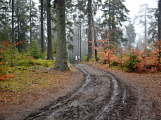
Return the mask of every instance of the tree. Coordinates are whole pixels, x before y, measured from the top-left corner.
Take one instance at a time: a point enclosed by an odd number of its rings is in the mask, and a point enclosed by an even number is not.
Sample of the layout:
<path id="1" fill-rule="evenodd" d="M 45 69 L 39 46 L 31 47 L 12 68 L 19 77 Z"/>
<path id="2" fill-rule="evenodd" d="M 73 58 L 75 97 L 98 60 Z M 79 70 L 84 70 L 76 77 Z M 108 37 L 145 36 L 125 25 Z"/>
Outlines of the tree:
<path id="1" fill-rule="evenodd" d="M 31 25 L 31 0 L 30 1 L 30 21 L 29 19 L 30 23 L 30 45 L 32 42 L 32 38 Z M 30 46 L 31 48 L 31 45 Z"/>
<path id="2" fill-rule="evenodd" d="M 14 42 L 14 0 L 12 0 L 12 45 Z"/>
<path id="3" fill-rule="evenodd" d="M 73 24 L 72 20 L 73 16 L 72 14 L 76 11 L 74 4 L 72 4 L 72 1 L 74 0 L 66 0 L 66 7 L 65 5 L 66 9 L 66 34 L 67 38 L 66 36 L 67 46 L 68 50 L 69 50 L 73 51 L 74 47 L 71 43 L 73 40 L 74 31 L 73 28 Z M 81 23 L 80 24 L 81 26 Z"/>
<path id="4" fill-rule="evenodd" d="M 97 62 L 98 61 L 97 54 L 97 49 L 98 49 L 97 45 L 97 41 L 95 40 L 97 40 L 96 35 L 96 31 L 94 23 L 93 16 L 92 17 L 92 23 L 93 27 L 94 37 L 95 49 L 95 61 Z"/>
<path id="5" fill-rule="evenodd" d="M 126 28 L 126 33 L 128 41 L 127 40 L 128 44 L 127 42 L 127 47 L 131 48 L 133 43 L 135 42 L 136 35 L 134 26 L 132 25 L 134 24 L 129 23 L 129 24 Z"/>
<path id="6" fill-rule="evenodd" d="M 9 34 L 11 33 L 11 29 L 10 24 L 7 23 L 10 23 L 10 16 L 9 11 L 10 7 L 9 6 L 9 2 L 8 2 L 5 0 L 1 1 L 3 0 L 0 0 L 0 30 L 1 28 L 0 33 L 0 37 L 1 41 L 9 41 L 10 39 L 8 38 L 10 38 Z"/>
<path id="7" fill-rule="evenodd" d="M 36 19 L 34 18 L 37 18 L 37 10 L 35 6 L 35 3 L 31 0 L 30 0 L 29 5 L 30 13 L 29 11 L 30 16 L 29 14 L 30 28 L 30 43 L 31 43 L 33 38 L 32 34 L 34 33 L 34 29 L 33 31 L 35 25 Z"/>
<path id="8" fill-rule="evenodd" d="M 94 18 L 94 15 L 92 13 L 92 19 L 93 31 L 94 37 L 95 49 L 94 48 L 95 52 L 95 61 L 97 62 L 98 61 L 97 54 L 98 47 L 97 46 L 97 40 L 96 42 L 97 39 L 96 30 Z M 94 4 L 93 8 L 94 6 L 93 10 L 94 8 L 94 14 L 97 10 L 97 6 L 99 9 L 99 4 L 97 3 L 99 2 L 103 2 L 101 0 L 97 0 L 98 2 L 94 2 L 96 1 L 93 2 L 97 4 Z"/>
<path id="9" fill-rule="evenodd" d="M 52 0 L 47 0 L 47 27 L 48 41 L 47 54 L 47 59 L 52 60 L 53 59 L 52 54 L 52 47 L 51 34 L 51 11 L 50 7 L 51 9 L 50 1 Z"/>
<path id="10" fill-rule="evenodd" d="M 12 0 L 12 44 L 14 44 L 14 0 Z M 12 57 L 13 59 L 13 54 L 14 48 L 12 46 L 11 57 L 11 66 L 13 66 L 13 62 Z"/>
<path id="11" fill-rule="evenodd" d="M 148 39 L 148 43 L 151 44 L 149 45 L 156 44 L 156 41 L 158 41 L 158 9 L 156 8 L 152 8 L 152 11 L 153 15 L 151 20 L 149 24 L 150 25 L 148 29 L 148 35 L 151 37 Z"/>
<path id="12" fill-rule="evenodd" d="M 43 34 L 44 36 L 43 23 L 43 0 L 41 0 L 41 52 L 44 53 L 44 37 Z"/>
<path id="13" fill-rule="evenodd" d="M 158 42 L 161 43 L 161 0 L 159 0 L 158 3 L 158 7 L 159 11 L 158 16 Z M 159 45 L 158 44 L 159 50 L 159 61 L 160 63 L 161 51 L 161 46 Z"/>
<path id="14" fill-rule="evenodd" d="M 26 11 L 27 11 L 29 10 L 26 2 L 25 1 L 17 0 L 16 3 L 15 19 L 15 32 L 17 32 L 15 39 L 18 44 L 21 40 L 22 41 L 26 40 L 27 36 L 28 36 L 27 33 L 29 29 L 29 25 L 28 24 L 29 20 L 29 16 Z M 23 43 L 24 44 L 19 44 L 18 47 L 18 51 L 21 52 L 22 52 L 22 49 L 25 48 L 25 44 Z"/>
<path id="15" fill-rule="evenodd" d="M 92 43 L 89 42 L 90 41 L 92 41 L 92 0 L 88 0 L 88 5 L 87 9 L 88 13 L 87 11 L 88 18 L 88 51 L 87 61 L 89 61 L 92 57 L 92 46 L 91 48 L 92 44 Z"/>
<path id="16" fill-rule="evenodd" d="M 140 4 L 140 9 L 138 14 L 135 18 L 135 20 L 139 20 L 139 26 L 141 22 L 142 26 L 143 24 L 144 30 L 144 42 L 145 46 L 144 47 L 145 53 L 146 55 L 147 41 L 147 31 L 148 25 L 146 24 L 150 22 L 149 21 L 152 17 L 151 13 L 151 9 L 148 4 L 142 4 L 141 6 Z"/>
<path id="17" fill-rule="evenodd" d="M 65 25 L 66 27 L 65 20 L 65 1 L 63 0 L 56 0 L 55 2 L 56 6 L 56 10 L 57 24 L 57 47 L 56 58 L 55 67 L 60 67 L 60 71 L 63 71 L 68 69 L 67 60 L 67 55 L 66 40 L 66 36 Z"/>
<path id="18" fill-rule="evenodd" d="M 102 23 L 104 27 L 108 27 L 108 31 L 107 32 L 109 33 L 110 37 L 109 43 L 112 44 L 119 44 L 119 39 L 124 40 L 122 36 L 122 30 L 121 32 L 119 28 L 118 30 L 118 26 L 122 26 L 122 22 L 124 22 L 128 20 L 127 13 L 128 15 L 129 11 L 125 6 L 124 3 L 123 5 L 124 0 L 108 0 L 104 2 L 103 9 L 102 9 L 104 13 L 102 17 L 104 18 L 103 23 Z"/>

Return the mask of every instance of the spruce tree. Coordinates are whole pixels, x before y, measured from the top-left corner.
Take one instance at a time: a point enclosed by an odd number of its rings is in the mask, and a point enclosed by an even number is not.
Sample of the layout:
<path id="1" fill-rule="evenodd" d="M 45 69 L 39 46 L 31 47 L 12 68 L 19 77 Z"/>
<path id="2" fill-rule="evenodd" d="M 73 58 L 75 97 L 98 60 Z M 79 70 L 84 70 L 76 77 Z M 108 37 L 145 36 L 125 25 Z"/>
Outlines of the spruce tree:
<path id="1" fill-rule="evenodd" d="M 56 3 L 56 9 L 57 25 L 57 47 L 56 58 L 55 67 L 59 67 L 61 72 L 62 71 L 63 71 L 68 69 L 67 60 L 67 55 L 66 40 L 66 35 L 65 26 L 66 28 L 65 19 L 65 1 L 63 0 L 57 0 L 55 1 Z"/>
<path id="2" fill-rule="evenodd" d="M 109 34 L 110 38 L 109 42 L 113 44 L 119 44 L 119 39 L 123 40 L 122 34 L 123 35 L 122 31 L 119 31 L 121 30 L 117 28 L 120 26 L 122 26 L 122 23 L 128 20 L 127 13 L 128 15 L 129 11 L 124 4 L 123 5 L 124 0 L 108 0 L 104 2 L 103 9 L 102 9 L 104 13 L 102 17 L 104 18 L 103 23 L 102 23 L 104 27 L 108 27 L 108 31 L 107 31 Z"/>

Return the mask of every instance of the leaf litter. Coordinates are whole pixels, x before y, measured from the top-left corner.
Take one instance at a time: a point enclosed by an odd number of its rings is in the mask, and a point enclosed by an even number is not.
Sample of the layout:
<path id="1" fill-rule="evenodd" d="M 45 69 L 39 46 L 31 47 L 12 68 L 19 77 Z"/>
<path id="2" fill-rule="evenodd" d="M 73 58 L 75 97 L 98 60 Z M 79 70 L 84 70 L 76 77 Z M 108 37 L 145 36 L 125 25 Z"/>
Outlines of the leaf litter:
<path id="1" fill-rule="evenodd" d="M 83 74 L 75 68 L 71 66 L 70 70 L 71 69 L 70 71 L 62 72 L 56 69 L 53 69 L 46 71 L 46 68 L 40 68 L 32 72 L 32 70 L 27 70 L 23 71 L 19 70 L 14 71 L 13 74 L 15 74 L 15 77 L 9 80 L 0 83 L 0 119 L 12 120 L 15 119 L 21 119 L 28 115 L 31 111 L 37 110 L 51 103 L 51 101 L 55 100 L 59 97 L 64 95 L 71 91 L 83 80 Z M 75 79 L 78 75 L 79 79 Z"/>

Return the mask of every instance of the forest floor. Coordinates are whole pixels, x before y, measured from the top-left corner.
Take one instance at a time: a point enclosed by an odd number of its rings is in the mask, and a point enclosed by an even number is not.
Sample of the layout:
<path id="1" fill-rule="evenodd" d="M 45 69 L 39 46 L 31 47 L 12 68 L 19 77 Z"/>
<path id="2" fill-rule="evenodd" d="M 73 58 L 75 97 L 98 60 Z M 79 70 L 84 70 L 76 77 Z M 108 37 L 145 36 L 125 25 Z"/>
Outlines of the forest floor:
<path id="1" fill-rule="evenodd" d="M 11 96 L 12 91 L 8 90 L 1 90 L 0 92 L 0 96 L 7 98 L 4 100 L 0 100 L 0 120 L 21 120 L 28 116 L 30 113 L 38 110 L 50 104 L 57 99 L 71 92 L 75 89 L 79 87 L 82 82 L 84 78 L 83 73 L 78 70 L 74 67 L 70 67 L 71 71 L 64 72 L 60 72 L 59 70 L 52 69 L 47 72 L 40 68 L 34 72 L 32 72 L 28 73 L 29 78 L 27 79 L 33 79 L 32 80 L 39 77 L 44 80 L 38 83 L 32 84 L 25 89 L 25 90 L 20 92 L 16 91 L 16 94 Z M 48 84 L 43 83 L 46 81 Z M 20 76 L 19 74 L 19 78 L 21 78 Z M 26 73 L 25 71 L 22 72 Z"/>
<path id="2" fill-rule="evenodd" d="M 108 65 L 102 65 L 95 63 L 88 63 L 89 66 L 91 66 L 107 71 L 111 73 L 119 78 L 120 82 L 124 84 L 125 84 L 132 89 L 133 93 L 135 93 L 139 95 L 144 99 L 147 101 L 143 101 L 146 105 L 146 102 L 151 101 L 153 101 L 152 105 L 153 104 L 154 106 L 152 107 L 156 108 L 157 111 L 158 112 L 153 115 L 156 116 L 161 116 L 161 72 L 151 73 L 132 73 L 124 72 L 123 70 L 119 69 L 116 68 L 118 67 L 113 67 L 109 68 Z"/>
<path id="3" fill-rule="evenodd" d="M 89 63 L 88 65 L 102 69 L 106 71 L 108 71 L 117 76 L 121 81 L 122 82 L 129 86 L 131 86 L 131 87 L 136 89 L 145 95 L 145 96 L 154 101 L 158 104 L 158 107 L 161 111 L 161 72 L 151 73 L 133 73 L 135 72 L 131 73 L 126 72 L 122 71 L 124 70 L 118 69 L 115 67 L 110 67 L 112 68 L 106 67 L 109 65 L 102 65 L 93 63 Z"/>
<path id="4" fill-rule="evenodd" d="M 105 65 L 92 64 L 88 64 L 88 65 L 102 69 L 106 71 L 116 78 L 116 83 L 117 81 L 119 87 L 115 88 L 115 81 L 112 86 L 112 84 L 104 72 L 102 73 L 97 70 L 93 70 L 96 68 L 90 68 L 80 64 L 81 65 L 77 64 L 78 68 L 83 71 L 85 70 L 94 81 L 90 81 L 83 79 L 88 76 L 74 67 L 71 68 L 74 70 L 68 72 L 64 74 L 56 70 L 51 70 L 51 74 L 61 74 L 56 81 L 49 85 L 45 87 L 41 88 L 36 88 L 31 91 L 25 91 L 20 94 L 18 98 L 13 100 L 9 102 L 1 101 L 0 104 L 0 120 L 20 120 L 25 118 L 27 120 L 32 119 L 36 116 L 38 116 L 38 119 L 42 119 L 40 113 L 46 114 L 43 116 L 53 117 L 52 111 L 56 110 L 55 119 L 60 116 L 63 118 L 58 120 L 72 119 L 78 120 L 81 119 L 88 120 L 92 120 L 94 117 L 98 120 L 106 119 L 109 120 L 121 119 L 126 120 L 132 119 L 141 120 L 147 120 L 145 119 L 154 120 L 161 120 L 161 73 L 143 73 L 139 74 L 135 73 L 126 73 L 121 70 L 114 68 L 109 68 Z M 103 112 L 111 107 L 111 104 L 113 109 L 108 113 Z M 119 98 L 115 101 L 111 99 L 115 99 L 115 94 L 117 97 L 117 93 Z M 91 95 L 87 95 L 94 91 L 96 92 Z M 98 94 L 102 96 L 106 95 L 106 97 L 99 97 Z M 82 101 L 86 101 L 86 104 L 82 103 Z M 107 106 L 103 109 L 102 111 L 102 106 Z M 104 118 L 105 116 L 109 116 L 109 118 Z M 102 93 L 106 90 L 106 94 Z M 80 118 L 81 115 L 85 118 Z M 99 89 L 101 85 L 102 89 Z M 115 105 L 112 104 L 115 102 Z M 55 107 L 52 105 L 56 105 Z M 48 111 L 44 113 L 44 111 Z M 90 112 L 94 111 L 94 113 Z M 104 80 L 107 79 L 107 81 Z"/>

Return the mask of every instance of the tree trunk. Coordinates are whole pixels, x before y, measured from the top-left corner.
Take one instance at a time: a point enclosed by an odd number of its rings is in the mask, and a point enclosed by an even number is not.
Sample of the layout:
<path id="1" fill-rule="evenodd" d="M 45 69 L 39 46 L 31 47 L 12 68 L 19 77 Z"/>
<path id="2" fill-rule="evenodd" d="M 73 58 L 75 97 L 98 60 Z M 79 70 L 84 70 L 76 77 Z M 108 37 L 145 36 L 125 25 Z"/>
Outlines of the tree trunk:
<path id="1" fill-rule="evenodd" d="M 47 0 L 47 6 L 48 4 L 47 9 L 47 29 L 48 41 L 48 45 L 47 54 L 47 58 L 48 60 L 52 60 L 53 59 L 52 54 L 52 47 L 51 34 L 51 14 L 50 10 L 51 6 L 50 4 L 50 0 Z"/>
<path id="2" fill-rule="evenodd" d="M 12 0 L 12 45 L 14 42 L 14 0 Z"/>
<path id="3" fill-rule="evenodd" d="M 19 42 L 20 40 L 20 23 L 18 21 L 18 44 Z M 19 44 L 18 45 L 18 52 L 21 53 L 21 45 Z"/>
<path id="4" fill-rule="evenodd" d="M 14 0 L 12 0 L 12 44 L 14 44 Z M 13 67 L 13 55 L 14 47 L 12 45 L 11 56 L 11 67 Z"/>
<path id="5" fill-rule="evenodd" d="M 20 24 L 19 20 L 20 20 L 19 10 L 19 6 L 18 2 L 20 1 L 17 1 L 17 9 L 18 19 L 17 17 L 18 21 L 17 19 L 18 24 L 17 22 L 18 26 L 17 32 L 18 38 L 17 39 L 19 40 L 17 42 L 19 43 L 20 40 Z M 18 50 L 19 54 L 21 51 L 20 44 L 19 44 L 18 45 Z"/>
<path id="6" fill-rule="evenodd" d="M 160 47 L 161 41 L 161 0 L 159 0 L 158 3 L 159 12 L 158 17 L 158 38 L 159 46 L 158 44 L 159 52 L 159 62 L 160 64 L 161 52 L 161 45 Z"/>
<path id="7" fill-rule="evenodd" d="M 112 17 L 111 16 L 112 21 L 111 19 L 112 26 L 111 24 L 112 28 L 113 29 L 109 31 L 112 31 L 112 35 L 111 33 L 109 43 L 110 44 L 114 43 L 115 39 L 115 31 L 116 33 L 115 29 L 116 31 L 115 18 L 115 4 L 117 4 L 113 1 L 112 0 L 112 4 L 111 7 L 112 5 L 112 10 L 111 9 L 110 7 L 111 12 L 112 11 Z M 108 48 L 111 49 L 111 47 Z M 110 15 L 110 14 L 109 13 L 109 15 Z M 110 62 L 110 61 L 109 60 L 109 62 Z"/>
<path id="8" fill-rule="evenodd" d="M 68 69 L 67 60 L 67 53 L 66 40 L 66 36 L 65 25 L 66 27 L 65 20 L 65 0 L 57 0 L 55 1 L 56 3 L 56 10 L 57 26 L 57 44 L 56 59 L 55 65 L 56 69 L 58 67 L 60 67 L 60 71 L 63 71 Z"/>
<path id="9" fill-rule="evenodd" d="M 108 20 L 109 24 L 108 22 L 109 32 L 109 44 L 111 44 L 111 0 L 109 0 L 109 22 Z"/>
<path id="10" fill-rule="evenodd" d="M 41 52 L 44 53 L 44 39 L 43 34 L 44 36 L 43 25 L 43 0 L 41 0 Z"/>
<path id="11" fill-rule="evenodd" d="M 92 16 L 92 22 L 94 34 L 94 39 L 95 47 L 97 47 L 97 43 L 96 38 L 97 40 L 96 36 L 96 32 L 94 24 L 93 15 Z M 97 49 L 95 49 L 95 61 L 97 62 L 98 61 L 97 54 Z"/>
<path id="12" fill-rule="evenodd" d="M 89 61 L 92 57 L 92 46 L 91 48 L 92 44 L 93 43 L 89 43 L 89 41 L 92 41 L 92 26 L 91 22 L 92 18 L 92 6 L 91 8 L 92 1 L 90 0 L 88 0 L 88 9 L 87 7 L 88 13 L 88 52 L 87 61 Z"/>
<path id="13" fill-rule="evenodd" d="M 146 13 L 147 8 L 146 7 L 145 14 L 145 56 L 146 54 L 147 41 L 147 21 L 146 16 L 147 18 Z"/>
<path id="14" fill-rule="evenodd" d="M 30 46 L 32 42 L 32 37 L 31 24 L 31 0 L 30 1 Z"/>

